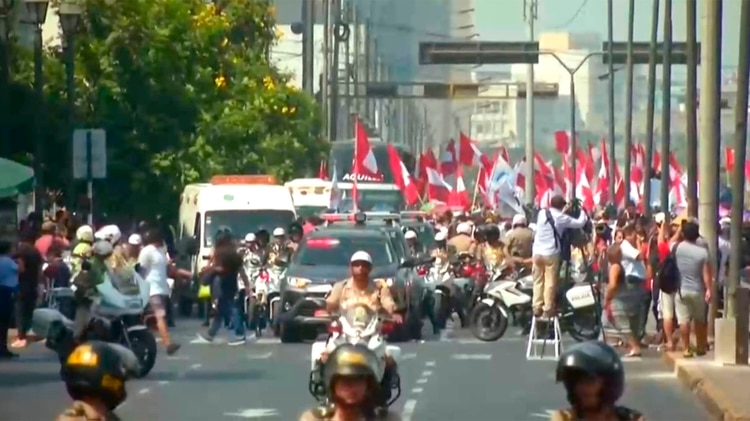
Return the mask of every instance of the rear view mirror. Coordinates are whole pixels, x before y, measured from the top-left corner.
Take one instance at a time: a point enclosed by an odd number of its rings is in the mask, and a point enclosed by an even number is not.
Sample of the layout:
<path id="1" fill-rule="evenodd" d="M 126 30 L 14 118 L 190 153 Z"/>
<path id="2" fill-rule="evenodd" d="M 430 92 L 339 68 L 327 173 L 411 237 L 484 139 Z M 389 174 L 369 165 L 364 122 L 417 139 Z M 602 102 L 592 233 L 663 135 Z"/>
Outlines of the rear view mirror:
<path id="1" fill-rule="evenodd" d="M 413 259 L 403 258 L 402 258 L 400 263 L 399 268 L 413 268 L 416 264 L 416 263 Z"/>

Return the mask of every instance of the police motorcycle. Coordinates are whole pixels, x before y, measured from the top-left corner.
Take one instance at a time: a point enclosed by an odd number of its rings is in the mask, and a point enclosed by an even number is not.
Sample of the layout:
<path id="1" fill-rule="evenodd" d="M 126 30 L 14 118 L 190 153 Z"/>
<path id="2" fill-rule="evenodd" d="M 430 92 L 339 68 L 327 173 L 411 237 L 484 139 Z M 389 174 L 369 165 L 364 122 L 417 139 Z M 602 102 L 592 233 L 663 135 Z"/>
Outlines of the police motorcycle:
<path id="1" fill-rule="evenodd" d="M 270 265 L 264 265 L 260 263 L 260 259 L 255 256 L 252 263 L 253 267 L 251 272 L 246 272 L 251 280 L 253 289 L 252 294 L 248 295 L 245 300 L 245 309 L 248 325 L 255 329 L 256 337 L 262 336 L 262 330 L 269 326 L 274 326 L 274 322 L 278 314 L 278 309 L 280 301 L 280 281 L 284 274 L 287 265 L 285 260 L 280 258 L 274 258 Z M 274 335 L 278 336 L 276 327 L 274 329 Z"/>
<path id="2" fill-rule="evenodd" d="M 114 271 L 108 271 L 104 276 L 104 281 L 96 286 L 98 294 L 92 298 L 90 321 L 84 333 L 84 340 L 99 340 L 122 345 L 131 350 L 137 357 L 140 364 L 139 378 L 146 376 L 155 365 L 157 353 L 157 342 L 151 331 L 147 327 L 143 320 L 150 294 L 150 285 L 138 273 L 137 269 L 129 267 Z M 45 346 L 58 354 L 60 361 L 64 362 L 77 344 L 74 336 L 75 326 L 74 321 L 61 313 L 57 308 L 40 308 L 33 311 L 32 326 L 33 330 L 46 339 Z M 75 292 L 76 288 L 74 284 L 70 289 Z"/>
<path id="3" fill-rule="evenodd" d="M 311 353 L 311 373 L 308 387 L 312 396 L 324 404 L 327 393 L 322 371 L 325 357 L 341 344 L 365 345 L 375 354 L 380 362 L 376 375 L 381 387 L 383 395 L 379 397 L 379 406 L 386 407 L 391 405 L 401 396 L 401 387 L 397 364 L 401 354 L 401 347 L 386 344 L 385 339 L 395 328 L 395 324 L 390 320 L 383 318 L 368 306 L 364 304 L 354 304 L 343 310 L 339 317 L 334 317 L 328 327 L 328 338 L 324 341 L 317 341 L 312 344 Z M 387 363 L 386 357 L 390 358 L 393 363 L 392 367 Z"/>
<path id="4" fill-rule="evenodd" d="M 454 277 L 450 262 L 447 257 L 439 253 L 432 256 L 433 263 L 423 265 L 417 268 L 417 275 L 424 277 L 424 284 L 428 292 L 428 296 L 432 297 L 431 308 L 433 320 L 438 329 L 444 329 L 451 315 L 453 310 L 451 289 L 446 285 L 449 285 Z"/>
<path id="5" fill-rule="evenodd" d="M 529 332 L 533 316 L 532 302 L 533 290 L 533 280 L 529 270 L 511 271 L 501 267 L 494 272 L 496 277 L 486 285 L 470 316 L 472 333 L 477 339 L 489 342 L 496 341 L 504 335 L 511 319 L 514 326 L 522 327 L 524 333 Z M 562 285 L 558 288 L 557 303 L 560 308 L 559 319 L 562 331 L 567 333 L 578 342 L 597 339 L 600 331 L 598 291 L 593 279 L 586 278 L 578 282 L 574 279 L 568 282 L 561 278 Z"/>

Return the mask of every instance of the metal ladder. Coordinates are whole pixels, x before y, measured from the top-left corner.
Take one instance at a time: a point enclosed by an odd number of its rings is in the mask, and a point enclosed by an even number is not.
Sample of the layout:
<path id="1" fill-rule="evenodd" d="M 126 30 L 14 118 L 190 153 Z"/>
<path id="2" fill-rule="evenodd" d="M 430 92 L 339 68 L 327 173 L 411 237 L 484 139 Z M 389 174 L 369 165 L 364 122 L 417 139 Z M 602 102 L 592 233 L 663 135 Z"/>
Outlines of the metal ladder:
<path id="1" fill-rule="evenodd" d="M 552 317 L 533 317 L 527 344 L 526 356 L 527 360 L 558 360 L 562 351 L 562 337 L 560 325 L 558 316 Z M 548 344 L 554 347 L 554 357 L 550 356 L 545 356 L 545 350 Z M 553 329 L 553 336 L 550 340 L 549 330 L 550 324 Z M 543 325 L 542 332 L 542 338 L 539 337 L 539 325 Z"/>

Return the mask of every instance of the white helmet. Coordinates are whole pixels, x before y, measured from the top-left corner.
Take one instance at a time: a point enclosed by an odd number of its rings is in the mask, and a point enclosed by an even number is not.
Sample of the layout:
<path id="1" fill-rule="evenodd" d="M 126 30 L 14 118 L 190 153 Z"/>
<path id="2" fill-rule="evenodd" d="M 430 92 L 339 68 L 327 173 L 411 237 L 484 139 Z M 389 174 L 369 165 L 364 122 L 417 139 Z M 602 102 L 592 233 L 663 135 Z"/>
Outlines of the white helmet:
<path id="1" fill-rule="evenodd" d="M 94 232 L 92 227 L 88 225 L 81 225 L 76 231 L 76 240 L 92 243 L 94 242 Z"/>
<path id="2" fill-rule="evenodd" d="M 365 262 L 371 264 L 373 263 L 372 258 L 369 253 L 360 250 L 360 251 L 355 252 L 351 257 L 350 261 L 351 263 L 358 262 Z"/>
<path id="3" fill-rule="evenodd" d="M 436 242 L 445 241 L 447 240 L 447 236 L 446 232 L 441 230 L 442 231 L 438 231 L 435 236 L 434 239 Z"/>
<path id="4" fill-rule="evenodd" d="M 96 239 L 108 241 L 111 244 L 117 244 L 121 238 L 122 234 L 118 226 L 114 225 L 107 225 L 98 230 L 95 235 Z"/>
<path id="5" fill-rule="evenodd" d="M 411 230 L 408 230 L 404 235 L 405 239 L 409 240 L 412 239 L 417 239 L 417 235 L 415 231 Z"/>
<path id="6" fill-rule="evenodd" d="M 278 227 L 274 229 L 272 235 L 275 237 L 281 237 L 286 235 L 286 233 L 285 229 L 281 227 Z"/>
<path id="7" fill-rule="evenodd" d="M 256 235 L 253 233 L 248 233 L 244 238 L 244 242 L 247 243 L 251 243 L 256 241 Z"/>

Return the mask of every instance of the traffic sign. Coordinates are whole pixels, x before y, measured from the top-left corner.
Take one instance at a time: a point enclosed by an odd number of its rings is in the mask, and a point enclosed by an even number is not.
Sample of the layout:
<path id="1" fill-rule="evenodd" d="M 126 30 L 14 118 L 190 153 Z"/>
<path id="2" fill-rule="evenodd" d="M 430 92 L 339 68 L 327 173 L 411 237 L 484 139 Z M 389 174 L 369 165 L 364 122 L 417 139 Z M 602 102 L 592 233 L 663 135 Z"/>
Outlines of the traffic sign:
<path id="1" fill-rule="evenodd" d="M 103 129 L 75 129 L 73 136 L 73 175 L 75 179 L 102 179 L 106 178 L 107 166 L 106 131 Z"/>

